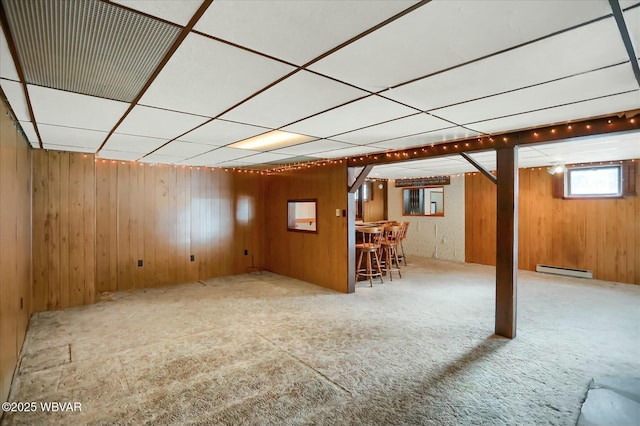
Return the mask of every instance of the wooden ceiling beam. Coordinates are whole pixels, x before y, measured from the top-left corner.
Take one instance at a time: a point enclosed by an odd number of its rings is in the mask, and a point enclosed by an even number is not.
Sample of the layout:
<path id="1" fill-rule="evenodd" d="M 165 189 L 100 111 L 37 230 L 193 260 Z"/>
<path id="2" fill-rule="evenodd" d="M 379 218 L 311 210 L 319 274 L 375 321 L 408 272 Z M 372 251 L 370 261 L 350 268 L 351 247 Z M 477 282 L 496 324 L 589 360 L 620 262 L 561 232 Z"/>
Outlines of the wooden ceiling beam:
<path id="1" fill-rule="evenodd" d="M 367 177 L 374 166 L 372 165 L 366 165 L 358 176 L 355 180 L 353 184 L 348 187 L 348 193 L 355 193 L 360 187 L 364 182 Z"/>
<path id="2" fill-rule="evenodd" d="M 625 112 L 613 115 L 545 126 L 534 129 L 504 133 L 487 136 L 482 136 L 438 144 L 432 144 L 382 153 L 376 153 L 352 157 L 347 160 L 347 165 L 351 167 L 364 166 L 370 164 L 379 165 L 446 156 L 468 152 L 474 152 L 513 147 L 557 142 L 562 140 L 579 137 L 586 137 L 640 130 L 640 116 L 634 117 L 639 111 Z"/>
<path id="3" fill-rule="evenodd" d="M 480 172 L 489 179 L 492 183 L 497 184 L 497 177 L 494 175 L 477 161 L 464 152 L 463 152 L 459 154 L 464 158 L 471 164 Z"/>

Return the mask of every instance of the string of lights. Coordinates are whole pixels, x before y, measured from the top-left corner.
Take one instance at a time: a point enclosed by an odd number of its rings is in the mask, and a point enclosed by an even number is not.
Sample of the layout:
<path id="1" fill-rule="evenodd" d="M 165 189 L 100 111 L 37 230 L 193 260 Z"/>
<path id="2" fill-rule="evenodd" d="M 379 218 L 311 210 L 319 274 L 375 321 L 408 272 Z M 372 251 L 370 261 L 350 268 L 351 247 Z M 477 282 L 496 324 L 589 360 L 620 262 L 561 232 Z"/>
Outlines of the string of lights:
<path id="1" fill-rule="evenodd" d="M 339 164 L 345 164 L 352 167 L 363 166 L 370 164 L 388 164 L 396 162 L 457 154 L 461 152 L 479 151 L 554 141 L 566 139 L 573 137 L 582 137 L 600 134 L 640 129 L 640 120 L 633 117 L 627 118 L 624 113 L 614 117 L 607 117 L 539 128 L 534 130 L 513 132 L 500 135 L 490 135 L 468 139 L 438 143 L 432 143 L 428 145 L 401 150 L 348 157 L 329 159 L 324 159 L 277 166 L 269 169 L 253 169 L 245 167 L 228 167 L 196 166 L 145 162 L 137 160 L 120 160 L 95 157 L 95 162 L 114 164 L 134 164 L 142 166 L 184 168 L 199 170 L 218 170 L 229 172 L 262 175 L 268 175 Z M 479 173 L 476 172 L 450 174 L 439 174 L 439 176 L 455 176 L 474 175 Z M 24 139 L 29 142 L 22 130 L 18 127 L 19 131 Z M 542 167 L 526 167 L 522 169 L 535 169 L 542 170 Z M 614 164 L 614 162 L 600 162 L 591 164 Z M 95 154 L 84 154 L 85 157 Z"/>

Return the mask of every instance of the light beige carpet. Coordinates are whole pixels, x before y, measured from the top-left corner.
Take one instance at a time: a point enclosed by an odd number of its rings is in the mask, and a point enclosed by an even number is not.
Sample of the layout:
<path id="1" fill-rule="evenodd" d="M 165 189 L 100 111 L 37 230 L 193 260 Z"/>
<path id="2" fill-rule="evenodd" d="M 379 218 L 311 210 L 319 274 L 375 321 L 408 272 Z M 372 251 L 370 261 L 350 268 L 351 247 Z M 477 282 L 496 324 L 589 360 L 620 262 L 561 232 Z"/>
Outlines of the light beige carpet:
<path id="1" fill-rule="evenodd" d="M 181 286 L 114 294 L 95 305 L 32 316 L 19 370 L 9 400 L 82 402 L 82 412 L 6 413 L 1 424 L 300 424 L 335 425 L 356 424 L 575 424 L 591 378 L 605 376 L 638 376 L 640 371 L 640 287 L 521 272 L 519 287 L 518 336 L 514 341 L 494 337 L 494 268 L 414 258 L 403 271 L 403 278 L 381 284 L 359 284 L 354 295 L 346 295 L 266 272 L 221 278 Z"/>

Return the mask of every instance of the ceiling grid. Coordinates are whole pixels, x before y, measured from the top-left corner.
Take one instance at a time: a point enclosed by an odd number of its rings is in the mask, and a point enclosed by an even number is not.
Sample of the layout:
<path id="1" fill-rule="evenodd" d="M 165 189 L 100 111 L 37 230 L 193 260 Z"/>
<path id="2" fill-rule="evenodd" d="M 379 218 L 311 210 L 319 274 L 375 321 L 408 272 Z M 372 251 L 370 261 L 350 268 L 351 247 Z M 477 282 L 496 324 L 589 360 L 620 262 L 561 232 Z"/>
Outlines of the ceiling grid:
<path id="1" fill-rule="evenodd" d="M 561 0 L 523 0 L 516 2 L 447 0 L 307 1 L 220 2 L 188 0 L 167 2 L 119 0 L 0 0 L 5 18 L 2 29 L 12 37 L 0 40 L 0 85 L 29 139 L 41 137 L 44 148 L 97 153 L 100 158 L 191 166 L 269 168 L 284 164 L 376 154 L 630 111 L 640 110 L 640 85 L 634 73 L 638 67 L 637 37 L 640 33 L 640 0 L 585 0 L 579 5 Z M 618 139 L 609 137 L 611 144 L 564 141 L 581 161 L 602 151 L 605 157 L 632 155 L 640 145 L 640 136 L 636 133 Z M 462 170 L 470 165 L 458 157 L 442 162 L 422 160 L 398 166 L 376 166 L 374 172 L 397 176 Z M 234 147 L 241 140 L 272 135 L 274 131 L 291 133 L 296 142 L 244 149 Z M 525 151 L 534 165 L 554 158 L 553 144 Z M 10 49 L 14 49 L 20 64 L 14 63 Z M 22 64 L 23 77 L 14 71 Z"/>

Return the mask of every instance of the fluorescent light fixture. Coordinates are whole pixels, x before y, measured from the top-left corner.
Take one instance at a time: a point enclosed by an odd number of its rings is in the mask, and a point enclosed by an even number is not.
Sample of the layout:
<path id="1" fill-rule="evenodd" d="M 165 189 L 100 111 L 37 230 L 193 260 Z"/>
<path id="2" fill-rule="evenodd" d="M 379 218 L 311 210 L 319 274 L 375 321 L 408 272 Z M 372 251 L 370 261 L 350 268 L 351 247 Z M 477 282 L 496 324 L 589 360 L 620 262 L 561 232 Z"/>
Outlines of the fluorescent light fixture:
<path id="1" fill-rule="evenodd" d="M 228 145 L 228 147 L 251 150 L 264 150 L 284 147 L 301 143 L 315 139 L 317 139 L 309 136 L 281 131 L 275 130 Z"/>

